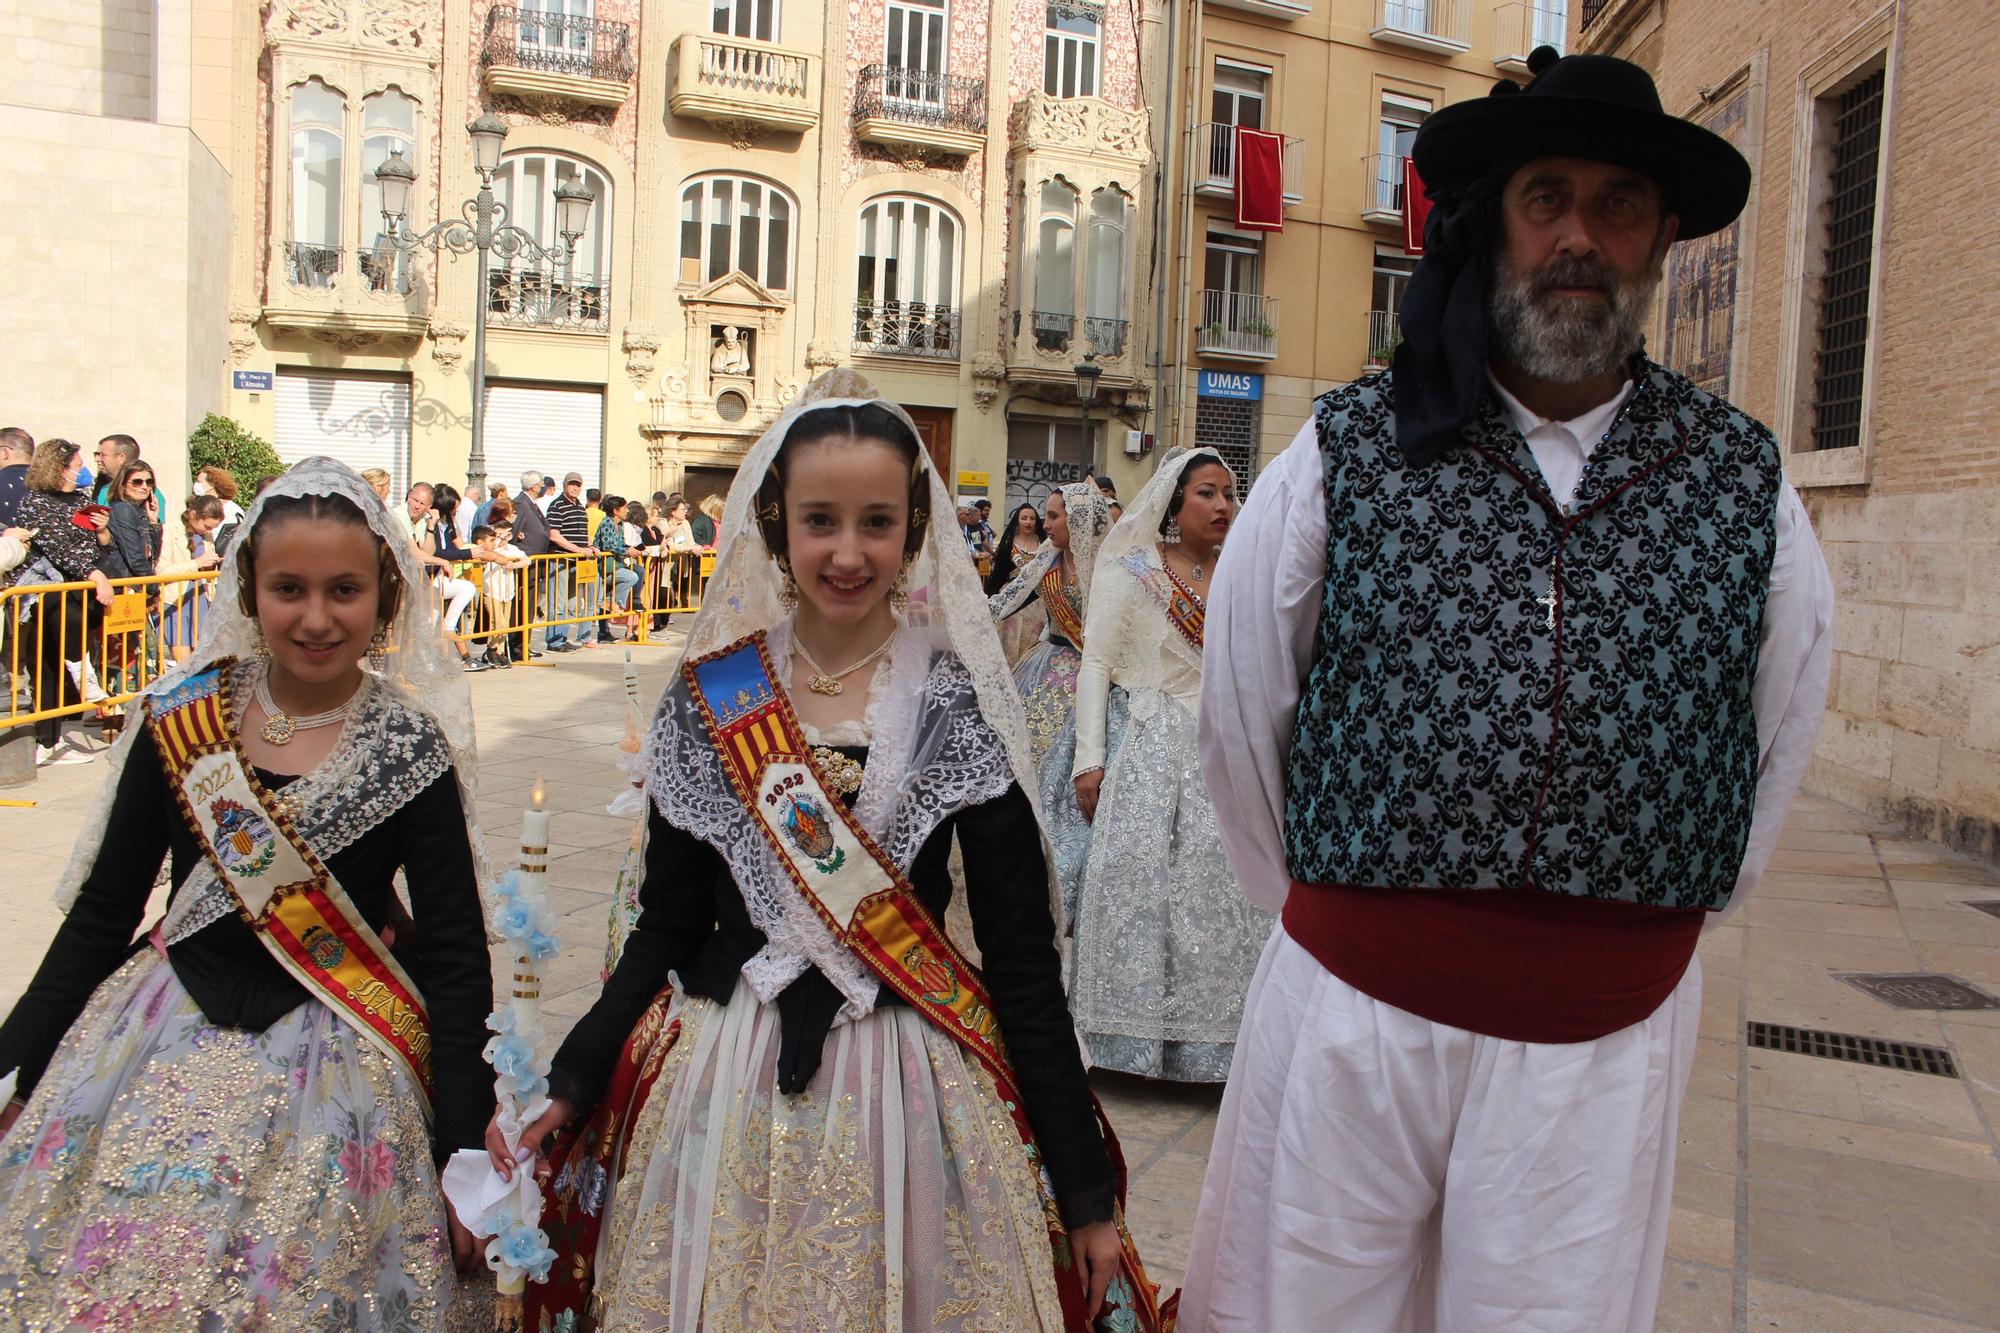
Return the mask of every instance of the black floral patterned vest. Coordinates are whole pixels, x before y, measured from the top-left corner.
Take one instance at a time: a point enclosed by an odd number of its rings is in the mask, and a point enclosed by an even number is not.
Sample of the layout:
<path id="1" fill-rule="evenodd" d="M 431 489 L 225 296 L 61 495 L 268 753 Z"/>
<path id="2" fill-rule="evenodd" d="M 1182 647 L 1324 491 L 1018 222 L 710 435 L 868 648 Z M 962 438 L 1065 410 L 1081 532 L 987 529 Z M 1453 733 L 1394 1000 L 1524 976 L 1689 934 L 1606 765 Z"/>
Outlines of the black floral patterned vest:
<path id="1" fill-rule="evenodd" d="M 1395 445 L 1388 374 L 1330 391 L 1315 403 L 1328 515 L 1327 574 L 1312 666 L 1303 688 L 1289 770 L 1285 832 L 1290 872 L 1300 882 L 1402 888 L 1520 888 L 1670 907 L 1718 909 L 1728 902 L 1748 837 L 1760 751 L 1750 699 L 1774 548 L 1781 461 L 1772 435 L 1757 422 L 1673 372 L 1644 362 L 1638 388 L 1589 459 L 1570 512 L 1553 502 L 1529 447 L 1491 398 L 1468 443 L 1429 467 L 1407 467 Z"/>

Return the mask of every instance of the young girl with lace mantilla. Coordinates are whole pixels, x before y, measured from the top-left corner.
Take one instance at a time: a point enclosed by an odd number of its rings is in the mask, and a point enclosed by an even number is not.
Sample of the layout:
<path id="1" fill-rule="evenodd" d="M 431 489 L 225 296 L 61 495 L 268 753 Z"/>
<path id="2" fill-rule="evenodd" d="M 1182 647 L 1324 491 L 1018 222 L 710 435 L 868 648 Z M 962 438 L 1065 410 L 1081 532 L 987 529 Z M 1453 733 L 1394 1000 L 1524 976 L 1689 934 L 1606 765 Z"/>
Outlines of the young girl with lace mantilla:
<path id="1" fill-rule="evenodd" d="M 839 370 L 815 382 L 749 454 L 727 502 L 725 548 L 647 741 L 649 824 L 640 917 L 603 992 L 552 1061 L 553 1107 L 523 1135 L 522 1165 L 555 1128 L 594 1111 L 579 1133 L 557 1140 L 544 1225 L 560 1253 L 549 1285 L 528 1290 L 528 1327 L 561 1326 L 586 1314 L 594 1279 L 601 1328 L 1084 1329 L 1100 1311 L 1130 1329 L 1156 1326 L 1151 1291 L 1118 1222 L 1121 1172 L 1087 1083 L 1064 1000 L 1055 940 L 1058 925 L 1022 715 L 970 563 L 950 522 L 951 502 L 906 415 Z M 928 588 L 929 628 L 913 629 L 896 613 L 912 587 Z M 965 852 L 966 902 L 956 905 L 946 861 L 955 835 Z M 517 1168 L 495 1126 L 487 1142 L 503 1175 Z"/>
<path id="2" fill-rule="evenodd" d="M 478 1142 L 494 1105 L 492 1077 L 481 1056 L 492 992 L 478 881 L 479 843 L 470 708 L 461 672 L 428 622 L 411 545 L 372 490 L 343 463 L 315 457 L 277 479 L 248 511 L 194 656 L 139 699 L 104 788 L 58 895 L 68 914 L 29 988 L 0 1031 L 0 1070 L 17 1069 L 30 1098 L 6 1108 L 0 1149 L 0 1275 L 12 1327 L 443 1329 L 455 1266 L 474 1262 L 473 1240 L 441 1195 L 435 1159 Z M 422 941 L 387 939 L 401 869 Z M 162 921 L 133 945 L 163 860 L 173 886 Z"/>

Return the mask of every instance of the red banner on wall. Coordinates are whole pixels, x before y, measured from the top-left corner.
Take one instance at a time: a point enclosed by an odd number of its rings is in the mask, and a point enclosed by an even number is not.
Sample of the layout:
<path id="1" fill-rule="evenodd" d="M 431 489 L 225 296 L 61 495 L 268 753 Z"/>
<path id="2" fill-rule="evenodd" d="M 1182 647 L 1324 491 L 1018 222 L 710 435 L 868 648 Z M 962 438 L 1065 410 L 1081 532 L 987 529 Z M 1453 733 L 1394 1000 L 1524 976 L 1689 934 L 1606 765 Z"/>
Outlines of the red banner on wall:
<path id="1" fill-rule="evenodd" d="M 1283 137 L 1277 133 L 1238 126 L 1235 130 L 1235 224 L 1239 229 L 1278 232 L 1283 226 Z"/>
<path id="2" fill-rule="evenodd" d="M 1407 254 L 1422 256 L 1424 230 L 1431 208 L 1431 202 L 1425 193 L 1425 188 L 1411 157 L 1405 157 L 1403 164 L 1403 210 L 1405 233 L 1405 247 Z"/>

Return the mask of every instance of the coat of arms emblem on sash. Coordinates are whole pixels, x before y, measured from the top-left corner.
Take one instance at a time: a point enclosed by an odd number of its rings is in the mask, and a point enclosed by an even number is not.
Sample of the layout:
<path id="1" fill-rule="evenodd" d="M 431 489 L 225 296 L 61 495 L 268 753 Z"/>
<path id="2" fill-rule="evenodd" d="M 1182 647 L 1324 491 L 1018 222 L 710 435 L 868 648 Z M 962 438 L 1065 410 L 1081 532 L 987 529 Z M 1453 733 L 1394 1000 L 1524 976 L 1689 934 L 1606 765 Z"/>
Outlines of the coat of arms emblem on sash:
<path id="1" fill-rule="evenodd" d="M 224 866 L 232 875 L 248 878 L 256 877 L 271 865 L 276 853 L 276 836 L 267 819 L 258 812 L 226 797 L 220 797 L 212 803 L 210 810 L 215 826 L 215 849 Z"/>

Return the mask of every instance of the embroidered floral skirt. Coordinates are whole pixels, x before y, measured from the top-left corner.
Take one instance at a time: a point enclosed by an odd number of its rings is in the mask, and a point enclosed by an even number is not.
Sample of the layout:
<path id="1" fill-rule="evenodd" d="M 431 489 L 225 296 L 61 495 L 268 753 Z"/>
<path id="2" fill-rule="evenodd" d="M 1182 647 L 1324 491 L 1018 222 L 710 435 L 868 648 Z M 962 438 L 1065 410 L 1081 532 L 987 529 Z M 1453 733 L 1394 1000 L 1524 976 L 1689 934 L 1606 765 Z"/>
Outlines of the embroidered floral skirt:
<path id="1" fill-rule="evenodd" d="M 770 1330 L 990 1330 L 1000 1333 L 1062 1328 L 1039 1176 L 985 1072 L 908 1007 L 890 1006 L 831 1031 L 820 1069 L 805 1094 L 788 1096 L 775 1092 L 780 1020 L 776 1004 L 761 1005 L 741 979 L 728 1006 L 693 997 L 678 1007 L 682 1031 L 634 1127 L 626 1171 L 615 1191 L 600 1266 L 601 1329 L 766 1333 Z"/>
<path id="2" fill-rule="evenodd" d="M 1076 741 L 1074 701 L 1081 654 L 1068 644 L 1038 644 L 1015 669 L 1015 681 L 1024 701 L 1044 818 L 1063 895 L 1065 920 L 1074 920 L 1092 830 L 1077 805 L 1072 779 Z M 1114 709 L 1107 736 L 1107 754 L 1115 754 L 1122 731 L 1122 714 Z"/>
<path id="3" fill-rule="evenodd" d="M 456 1282 L 425 1119 L 409 1077 L 318 1001 L 303 1003 L 261 1034 L 212 1024 L 163 961 L 148 949 L 101 986 L 60 1047 L 25 1111 L 0 1147 L 0 1281 L 7 1327 L 120 1329 L 429 1330 L 443 1327 Z"/>
<path id="4" fill-rule="evenodd" d="M 1106 730 L 1122 739 L 1106 765 L 1074 922 L 1071 955 L 1071 1008 L 1093 1066 L 1149 1077 L 1194 1082 L 1226 1080 L 1246 993 L 1274 919 L 1244 899 L 1222 849 L 1216 816 L 1201 775 L 1196 748 L 1196 719 L 1185 703 L 1156 691 L 1112 690 Z"/>

